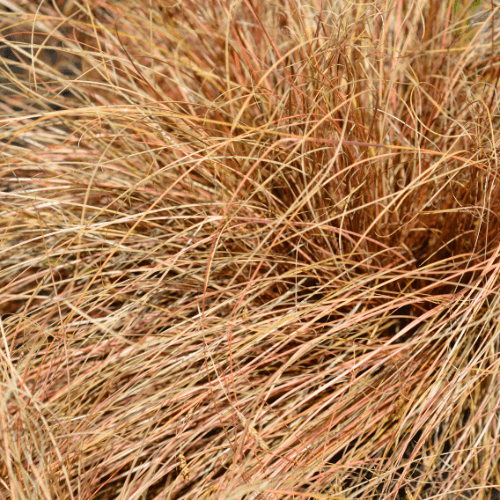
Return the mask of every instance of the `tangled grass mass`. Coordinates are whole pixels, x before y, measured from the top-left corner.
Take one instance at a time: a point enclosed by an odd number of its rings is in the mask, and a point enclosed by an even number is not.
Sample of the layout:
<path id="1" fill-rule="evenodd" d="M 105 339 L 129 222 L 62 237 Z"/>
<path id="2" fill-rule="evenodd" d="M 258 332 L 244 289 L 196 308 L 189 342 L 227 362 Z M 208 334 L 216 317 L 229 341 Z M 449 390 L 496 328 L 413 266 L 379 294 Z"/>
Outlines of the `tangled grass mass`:
<path id="1" fill-rule="evenodd" d="M 496 3 L 452 0 L 0 0 L 0 500 L 203 500 L 500 499 L 500 14 Z"/>

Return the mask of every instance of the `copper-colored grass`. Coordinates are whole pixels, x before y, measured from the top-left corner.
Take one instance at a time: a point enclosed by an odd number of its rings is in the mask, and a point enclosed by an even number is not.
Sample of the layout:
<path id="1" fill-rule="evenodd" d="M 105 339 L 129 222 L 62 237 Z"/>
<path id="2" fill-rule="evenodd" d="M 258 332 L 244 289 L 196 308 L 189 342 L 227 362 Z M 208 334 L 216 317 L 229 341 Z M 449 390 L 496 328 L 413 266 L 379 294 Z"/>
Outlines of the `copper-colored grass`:
<path id="1" fill-rule="evenodd" d="M 495 5 L 445 0 L 178 0 L 0 0 L 0 314 L 0 498 L 13 500 L 334 499 L 479 499 L 500 498 L 500 161 L 499 63 Z"/>

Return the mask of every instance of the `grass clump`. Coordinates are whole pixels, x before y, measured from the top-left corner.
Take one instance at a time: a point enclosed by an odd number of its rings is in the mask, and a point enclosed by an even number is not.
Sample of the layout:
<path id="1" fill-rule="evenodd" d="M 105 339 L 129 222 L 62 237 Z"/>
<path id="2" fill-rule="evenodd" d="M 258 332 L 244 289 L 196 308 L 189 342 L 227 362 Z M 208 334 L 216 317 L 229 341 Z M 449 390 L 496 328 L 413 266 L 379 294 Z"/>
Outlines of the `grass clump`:
<path id="1" fill-rule="evenodd" d="M 336 0 L 180 0 L 1 0 L 0 331 L 0 498 L 13 499 L 421 499 L 498 498 L 500 483 L 500 294 L 499 65 L 495 5 L 435 0 Z"/>

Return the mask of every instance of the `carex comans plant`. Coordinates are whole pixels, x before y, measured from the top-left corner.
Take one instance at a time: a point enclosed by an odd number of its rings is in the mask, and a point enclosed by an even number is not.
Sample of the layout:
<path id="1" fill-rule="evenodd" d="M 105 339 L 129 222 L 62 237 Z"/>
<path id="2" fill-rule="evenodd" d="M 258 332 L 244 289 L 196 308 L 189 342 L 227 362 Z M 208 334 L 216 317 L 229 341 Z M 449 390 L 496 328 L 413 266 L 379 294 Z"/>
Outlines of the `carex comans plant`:
<path id="1" fill-rule="evenodd" d="M 499 483 L 499 273 L 498 70 L 495 40 L 485 25 L 495 19 L 496 6 L 433 0 L 352 1 L 160 0 L 1 0 L 0 235 L 0 493 L 7 499 L 418 499 L 497 498 Z M 482 21 L 484 33 L 474 31 Z"/>

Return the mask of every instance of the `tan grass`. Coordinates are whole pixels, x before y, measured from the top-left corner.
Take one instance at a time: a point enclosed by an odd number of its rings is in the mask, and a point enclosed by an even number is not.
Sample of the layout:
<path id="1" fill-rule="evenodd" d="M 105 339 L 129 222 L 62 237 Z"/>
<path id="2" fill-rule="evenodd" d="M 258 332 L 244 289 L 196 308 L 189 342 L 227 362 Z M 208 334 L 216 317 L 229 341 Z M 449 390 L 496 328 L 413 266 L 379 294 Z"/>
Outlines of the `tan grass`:
<path id="1" fill-rule="evenodd" d="M 500 491 L 500 288 L 499 66 L 495 5 L 437 0 L 268 0 L 0 0 L 1 53 L 0 86 L 0 499 L 51 499 L 423 499 L 498 498 Z"/>

